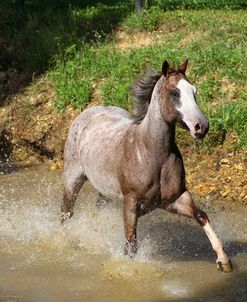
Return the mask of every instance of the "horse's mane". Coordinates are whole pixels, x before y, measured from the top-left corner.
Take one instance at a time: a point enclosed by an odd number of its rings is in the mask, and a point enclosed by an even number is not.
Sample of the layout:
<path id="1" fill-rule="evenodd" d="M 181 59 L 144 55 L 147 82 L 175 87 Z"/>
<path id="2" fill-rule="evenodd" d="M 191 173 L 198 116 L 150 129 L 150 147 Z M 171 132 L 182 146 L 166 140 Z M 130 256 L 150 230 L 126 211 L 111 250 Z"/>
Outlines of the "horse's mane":
<path id="1" fill-rule="evenodd" d="M 151 100 L 152 93 L 157 82 L 160 78 L 162 74 L 157 72 L 152 68 L 150 69 L 149 69 L 144 78 L 138 79 L 135 81 L 131 88 L 131 91 L 134 98 L 133 105 L 133 112 L 134 122 L 138 124 L 143 120 L 148 110 L 149 105 Z"/>

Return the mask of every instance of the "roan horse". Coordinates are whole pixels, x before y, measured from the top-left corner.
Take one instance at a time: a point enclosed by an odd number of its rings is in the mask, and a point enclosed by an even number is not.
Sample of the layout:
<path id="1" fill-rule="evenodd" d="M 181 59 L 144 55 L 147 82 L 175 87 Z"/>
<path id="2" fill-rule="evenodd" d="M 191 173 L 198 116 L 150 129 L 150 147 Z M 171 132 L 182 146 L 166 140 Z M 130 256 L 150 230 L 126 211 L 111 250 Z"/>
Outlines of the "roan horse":
<path id="1" fill-rule="evenodd" d="M 136 232 L 138 217 L 157 208 L 163 209 L 195 219 L 206 233 L 217 255 L 216 263 L 219 270 L 226 272 L 232 271 L 231 262 L 223 250 L 221 243 L 210 224 L 207 215 L 195 205 L 190 193 L 186 190 L 185 181 L 185 173 L 182 157 L 175 142 L 175 127 L 176 123 L 187 129 L 194 138 L 203 138 L 207 133 L 209 124 L 197 105 L 195 98 L 196 88 L 190 83 L 185 74 L 188 59 L 176 69 L 171 69 L 167 61 L 163 62 L 162 73 L 157 73 L 153 70 L 148 73 L 146 78 L 136 81 L 132 89 L 135 100 L 135 117 L 131 117 L 127 111 L 116 107 L 106 107 L 100 106 L 92 107 L 82 112 L 75 120 L 71 126 L 65 146 L 64 157 L 64 192 L 61 221 L 62 223 L 73 215 L 73 208 L 78 194 L 87 178 L 101 194 L 111 199 L 118 199 L 123 201 L 123 212 L 125 236 L 125 254 L 131 256 L 137 252 L 137 241 Z"/>

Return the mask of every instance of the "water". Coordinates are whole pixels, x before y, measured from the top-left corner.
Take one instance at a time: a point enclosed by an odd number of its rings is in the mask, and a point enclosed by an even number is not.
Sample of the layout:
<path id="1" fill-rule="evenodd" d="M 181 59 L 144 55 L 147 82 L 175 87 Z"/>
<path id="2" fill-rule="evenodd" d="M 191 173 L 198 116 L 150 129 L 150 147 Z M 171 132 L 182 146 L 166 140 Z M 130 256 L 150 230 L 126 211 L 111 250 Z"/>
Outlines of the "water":
<path id="1" fill-rule="evenodd" d="M 221 204 L 207 209 L 212 224 L 224 243 L 234 265 L 234 272 L 226 274 L 217 271 L 215 263 L 216 258 L 207 238 L 198 225 L 188 219 L 157 210 L 141 218 L 138 224 L 139 251 L 134 261 L 123 257 L 123 245 L 124 241 L 121 205 L 113 202 L 107 203 L 104 208 L 98 209 L 95 205 L 98 196 L 92 187 L 87 183 L 80 194 L 75 209 L 75 216 L 62 227 L 59 220 L 62 191 L 60 171 L 50 171 L 29 169 L 6 175 L 0 175 L 0 301 L 37 302 L 127 302 L 204 301 L 247 301 L 247 262 L 246 209 L 236 206 L 228 207 Z"/>

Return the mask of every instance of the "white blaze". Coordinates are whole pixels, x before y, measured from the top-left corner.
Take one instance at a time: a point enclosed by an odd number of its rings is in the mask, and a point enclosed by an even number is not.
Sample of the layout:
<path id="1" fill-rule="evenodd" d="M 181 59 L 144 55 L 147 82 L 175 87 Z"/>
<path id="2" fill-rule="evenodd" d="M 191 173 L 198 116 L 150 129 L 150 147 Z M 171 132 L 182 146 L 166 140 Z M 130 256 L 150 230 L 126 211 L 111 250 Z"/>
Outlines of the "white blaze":
<path id="1" fill-rule="evenodd" d="M 177 111 L 178 111 L 183 115 L 182 119 L 186 124 L 189 128 L 192 133 L 194 132 L 194 128 L 196 124 L 200 121 L 202 114 L 197 104 L 196 103 L 195 98 L 194 96 L 196 92 L 196 88 L 187 81 L 184 79 L 182 79 L 178 81 L 177 87 L 180 91 L 180 100 L 181 104 L 176 107 Z"/>

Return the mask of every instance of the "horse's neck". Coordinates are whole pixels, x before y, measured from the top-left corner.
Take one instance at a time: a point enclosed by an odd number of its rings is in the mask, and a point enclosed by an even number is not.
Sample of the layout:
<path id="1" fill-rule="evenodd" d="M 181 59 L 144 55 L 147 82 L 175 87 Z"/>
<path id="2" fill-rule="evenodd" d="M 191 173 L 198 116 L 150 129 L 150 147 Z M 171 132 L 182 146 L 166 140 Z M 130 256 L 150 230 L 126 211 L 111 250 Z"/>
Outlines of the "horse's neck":
<path id="1" fill-rule="evenodd" d="M 155 87 L 153 92 L 151 101 L 146 115 L 144 119 L 140 125 L 140 133 L 142 140 L 145 140 L 145 145 L 152 149 L 157 153 L 161 152 L 162 154 L 166 153 L 169 154 L 171 150 L 175 143 L 175 125 L 171 125 L 165 122 L 162 116 L 160 111 L 158 89 L 159 88 Z"/>

